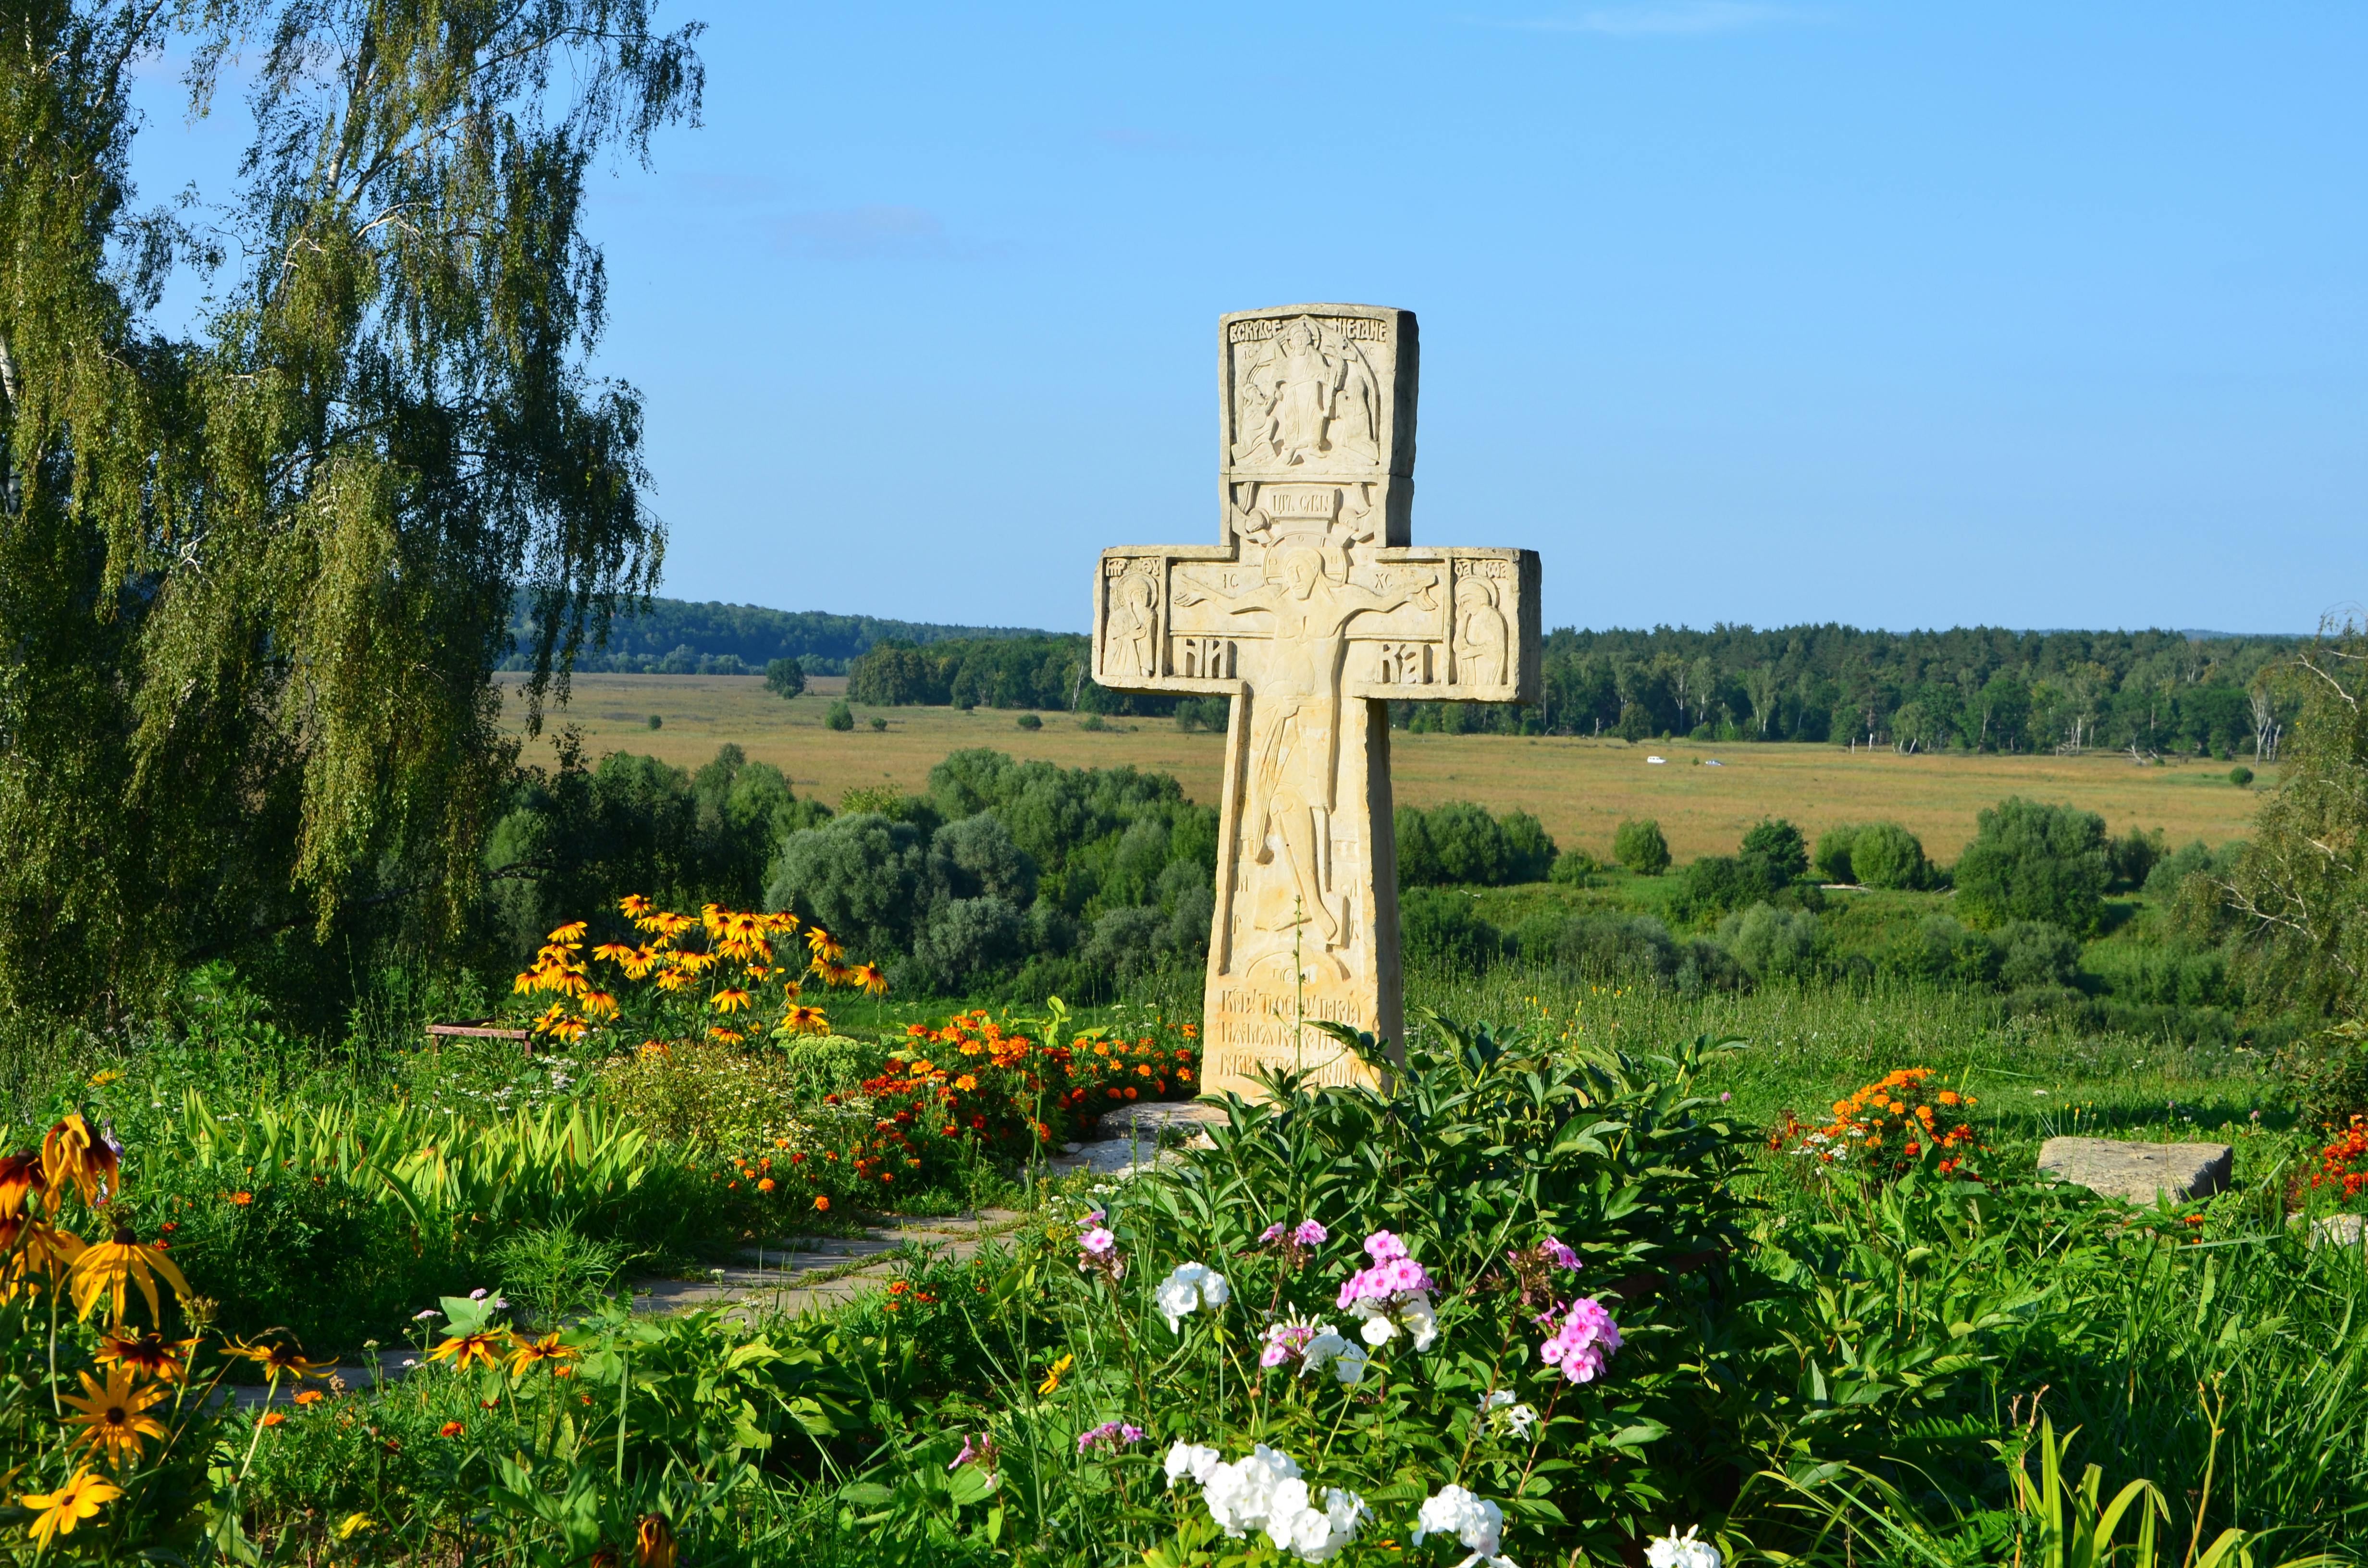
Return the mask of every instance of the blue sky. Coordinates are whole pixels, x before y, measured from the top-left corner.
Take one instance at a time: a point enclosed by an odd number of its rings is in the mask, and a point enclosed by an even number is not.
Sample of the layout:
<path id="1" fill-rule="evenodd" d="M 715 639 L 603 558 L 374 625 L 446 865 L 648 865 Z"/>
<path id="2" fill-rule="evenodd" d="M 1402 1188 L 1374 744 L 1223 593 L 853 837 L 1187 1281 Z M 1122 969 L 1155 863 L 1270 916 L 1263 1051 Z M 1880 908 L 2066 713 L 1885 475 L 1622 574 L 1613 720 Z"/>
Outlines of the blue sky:
<path id="1" fill-rule="evenodd" d="M 2368 8 L 2349 5 L 1576 3 L 1467 0 L 1448 6 L 771 5 L 710 0 L 665 13 L 708 20 L 706 125 L 662 136 L 655 167 L 601 176 L 595 219 L 613 278 L 603 368 L 643 391 L 672 596 L 946 620 L 1082 628 L 1094 552 L 1107 543 L 1215 540 L 1215 320 L 1222 311 L 1327 299 L 1411 307 L 1424 333 L 1416 540 L 1538 549 L 1550 626 L 1809 622 L 2305 630 L 2368 591 Z M 236 123 L 184 129 L 161 80 L 139 169 L 154 195 L 218 163 Z"/>

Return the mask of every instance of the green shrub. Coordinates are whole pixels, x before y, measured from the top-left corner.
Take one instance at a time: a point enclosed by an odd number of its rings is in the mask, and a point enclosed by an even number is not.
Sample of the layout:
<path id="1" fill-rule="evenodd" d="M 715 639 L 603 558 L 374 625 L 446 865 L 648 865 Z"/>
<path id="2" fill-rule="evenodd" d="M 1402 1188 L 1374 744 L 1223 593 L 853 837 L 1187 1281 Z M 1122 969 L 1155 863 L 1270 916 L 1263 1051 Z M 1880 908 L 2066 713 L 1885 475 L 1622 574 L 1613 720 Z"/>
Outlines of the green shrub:
<path id="1" fill-rule="evenodd" d="M 1828 882 L 1852 884 L 1857 883 L 1852 851 L 1859 829 L 1853 825 L 1844 824 L 1826 830 L 1816 841 L 1813 862 L 1819 876 Z"/>
<path id="2" fill-rule="evenodd" d="M 2032 801 L 2014 797 L 1979 813 L 1976 836 L 1958 861 L 1954 874 L 1959 906 L 1975 925 L 1993 927 L 2014 920 L 2044 920 L 2082 936 L 2093 933 L 2100 924 L 2103 896 L 2111 876 L 2103 818 L 2074 807 Z"/>
<path id="3" fill-rule="evenodd" d="M 1400 897 L 1401 941 L 1407 955 L 1458 970 L 1477 971 L 1496 960 L 1503 949 L 1503 938 L 1496 927 L 1474 914 L 1471 896 L 1451 890 L 1419 887 L 1407 890 Z"/>
<path id="4" fill-rule="evenodd" d="M 843 699 L 832 703 L 825 714 L 825 724 L 827 729 L 837 732 L 850 732 L 854 727 L 854 716 L 850 705 Z"/>
<path id="5" fill-rule="evenodd" d="M 1033 712 L 1021 712 L 1015 720 L 1016 728 L 1025 731 L 1040 731 L 1043 728 L 1042 717 Z"/>
<path id="6" fill-rule="evenodd" d="M 2008 990 L 2074 985 L 2078 977 L 2081 950 L 2079 941 L 2061 926 L 2047 922 L 2021 921 L 2007 924 L 1994 935 L 1999 954 L 1998 983 Z"/>
<path id="7" fill-rule="evenodd" d="M 1795 825 L 1782 819 L 1764 819 L 1747 832 L 1740 845 L 1739 858 L 1759 862 L 1767 878 L 1782 886 L 1800 880 L 1808 870 L 1808 855 L 1803 835 Z"/>
<path id="8" fill-rule="evenodd" d="M 1817 952 L 1818 923 L 1816 915 L 1805 911 L 1784 909 L 1762 903 L 1727 916 L 1719 926 L 1718 942 L 1755 981 L 1805 976 L 1814 971 Z"/>
<path id="9" fill-rule="evenodd" d="M 1547 880 L 1555 884 L 1583 889 L 1593 886 L 1602 866 L 1591 853 L 1578 849 L 1565 850 L 1554 858 Z"/>
<path id="10" fill-rule="evenodd" d="M 1919 838 L 1903 825 L 1890 821 L 1878 821 L 1856 829 L 1849 860 L 1856 881 L 1869 887 L 1891 890 L 1915 890 L 1929 885 L 1931 871 Z"/>
<path id="11" fill-rule="evenodd" d="M 1231 700 L 1223 697 L 1188 697 L 1177 699 L 1173 716 L 1178 728 L 1187 733 L 1206 732 L 1223 733 L 1228 728 Z"/>
<path id="12" fill-rule="evenodd" d="M 1638 875 L 1660 876 L 1672 861 L 1668 846 L 1656 821 L 1650 819 L 1632 819 L 1622 822 L 1615 833 L 1613 846 L 1614 859 L 1622 867 Z"/>
<path id="13" fill-rule="evenodd" d="M 1507 885 L 1544 880 L 1555 858 L 1555 846 L 1535 817 L 1519 811 L 1498 819 L 1471 802 L 1452 801 L 1429 810 L 1399 806 L 1394 814 L 1400 886 Z"/>
<path id="14" fill-rule="evenodd" d="M 765 683 L 768 689 L 786 699 L 797 697 L 805 690 L 806 676 L 799 660 L 794 656 L 771 659 L 765 666 Z"/>
<path id="15" fill-rule="evenodd" d="M 2134 827 L 2124 835 L 2108 840 L 2109 892 L 2135 892 L 2145 886 L 2155 866 L 2166 857 L 2165 833 L 2159 828 L 2148 833 Z"/>
<path id="16" fill-rule="evenodd" d="M 2238 765 L 2229 770 L 2227 777 L 2231 784 L 2240 789 L 2248 788 L 2253 783 L 2255 777 L 2253 770 L 2243 765 Z"/>

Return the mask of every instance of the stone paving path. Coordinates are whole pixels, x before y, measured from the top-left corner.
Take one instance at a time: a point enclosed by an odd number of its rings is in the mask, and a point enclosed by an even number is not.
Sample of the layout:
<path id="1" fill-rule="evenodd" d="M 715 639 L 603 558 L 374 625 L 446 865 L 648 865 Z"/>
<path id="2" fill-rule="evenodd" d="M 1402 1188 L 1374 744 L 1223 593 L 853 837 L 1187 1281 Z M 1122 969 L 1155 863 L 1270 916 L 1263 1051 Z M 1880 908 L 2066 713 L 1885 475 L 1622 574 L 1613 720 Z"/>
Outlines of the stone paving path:
<path id="1" fill-rule="evenodd" d="M 940 1260 L 967 1261 L 987 1242 L 1017 1230 L 1026 1218 L 1016 1210 L 992 1209 L 959 1218 L 903 1218 L 891 1226 L 869 1228 L 860 1238 L 796 1238 L 792 1244 L 743 1248 L 735 1267 L 712 1270 L 706 1278 L 635 1280 L 631 1287 L 633 1312 L 664 1312 L 714 1307 L 792 1315 L 841 1303 L 887 1284 L 896 1262 L 923 1253 Z M 1104 1139 L 1068 1147 L 1046 1165 L 1055 1177 L 1084 1171 L 1116 1180 L 1180 1160 L 1180 1154 L 1159 1145 L 1187 1137 L 1204 1142 L 1199 1129 L 1225 1119 L 1221 1108 L 1194 1102 L 1145 1102 L 1103 1117 Z M 403 1346 L 378 1352 L 378 1376 L 388 1382 L 401 1379 L 423 1358 L 417 1348 Z M 366 1363 L 335 1369 L 349 1389 L 369 1387 L 372 1373 Z M 261 1404 L 264 1390 L 241 1387 L 233 1394 L 243 1406 Z M 281 1403 L 296 1390 L 283 1387 Z"/>

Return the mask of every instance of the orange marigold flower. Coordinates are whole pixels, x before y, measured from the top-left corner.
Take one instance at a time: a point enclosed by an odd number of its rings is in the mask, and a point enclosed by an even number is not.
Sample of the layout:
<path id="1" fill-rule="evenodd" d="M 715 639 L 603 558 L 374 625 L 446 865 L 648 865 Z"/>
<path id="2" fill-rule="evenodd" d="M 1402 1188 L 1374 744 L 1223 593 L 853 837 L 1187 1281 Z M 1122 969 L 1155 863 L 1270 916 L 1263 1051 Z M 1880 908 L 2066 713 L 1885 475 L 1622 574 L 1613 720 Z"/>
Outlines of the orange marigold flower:
<path id="1" fill-rule="evenodd" d="M 449 1420 L 439 1427 L 439 1436 L 446 1437 L 458 1437 L 463 1435 L 465 1429 L 462 1422 L 456 1420 Z"/>

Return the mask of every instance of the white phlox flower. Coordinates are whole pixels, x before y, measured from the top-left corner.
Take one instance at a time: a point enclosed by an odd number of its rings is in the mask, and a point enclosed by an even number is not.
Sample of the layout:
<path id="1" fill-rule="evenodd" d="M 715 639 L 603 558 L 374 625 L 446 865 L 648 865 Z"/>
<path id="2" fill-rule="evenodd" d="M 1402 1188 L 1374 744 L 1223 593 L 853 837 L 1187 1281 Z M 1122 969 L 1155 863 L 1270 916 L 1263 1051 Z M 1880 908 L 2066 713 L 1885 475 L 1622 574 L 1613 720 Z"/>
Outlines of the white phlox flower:
<path id="1" fill-rule="evenodd" d="M 1458 1485 L 1450 1484 L 1423 1503 L 1411 1539 L 1417 1547 L 1431 1533 L 1452 1535 L 1473 1553 L 1456 1568 L 1516 1568 L 1511 1560 L 1499 1554 L 1503 1518 L 1501 1507 Z"/>
<path id="2" fill-rule="evenodd" d="M 1490 1392 L 1480 1401 L 1478 1408 L 1482 1417 L 1490 1426 L 1502 1430 L 1509 1430 L 1518 1440 L 1527 1440 L 1538 1419 L 1538 1414 L 1533 1407 L 1524 1403 L 1517 1403 L 1516 1395 L 1510 1391 L 1498 1389 Z"/>
<path id="3" fill-rule="evenodd" d="M 1698 1525 L 1689 1528 L 1681 1539 L 1673 1528 L 1668 1536 L 1652 1540 L 1646 1543 L 1645 1555 L 1649 1568 L 1721 1568 L 1723 1560 L 1720 1552 L 1713 1544 L 1697 1540 Z"/>
<path id="4" fill-rule="evenodd" d="M 1326 1326 L 1304 1347 L 1301 1375 L 1305 1376 L 1329 1365 L 1337 1381 L 1343 1385 L 1360 1384 L 1368 1365 L 1368 1359 L 1362 1348 Z"/>
<path id="5" fill-rule="evenodd" d="M 1179 1480 L 1188 1478 L 1205 1486 L 1222 1458 L 1220 1451 L 1212 1447 L 1191 1444 L 1179 1440 L 1172 1446 L 1166 1458 L 1166 1470 L 1168 1486 L 1171 1490 Z"/>
<path id="6" fill-rule="evenodd" d="M 1208 1462 L 1204 1478 L 1201 1473 L 1202 1454 L 1213 1461 L 1215 1450 L 1179 1443 L 1168 1454 L 1170 1481 L 1190 1473 L 1201 1480 L 1211 1517 L 1231 1538 L 1241 1539 L 1253 1530 L 1262 1530 L 1276 1548 L 1311 1563 L 1326 1562 L 1353 1539 L 1371 1512 L 1360 1497 L 1336 1487 L 1326 1489 L 1324 1507 L 1318 1508 L 1297 1464 L 1288 1456 L 1261 1444 L 1242 1459 L 1229 1463 Z"/>
<path id="7" fill-rule="evenodd" d="M 1167 1319 L 1172 1333 L 1180 1334 L 1182 1319 L 1203 1305 L 1212 1312 L 1223 1307 L 1230 1299 L 1230 1287 L 1224 1277 L 1201 1263 L 1190 1262 L 1178 1265 L 1155 1290 L 1155 1303 Z"/>

